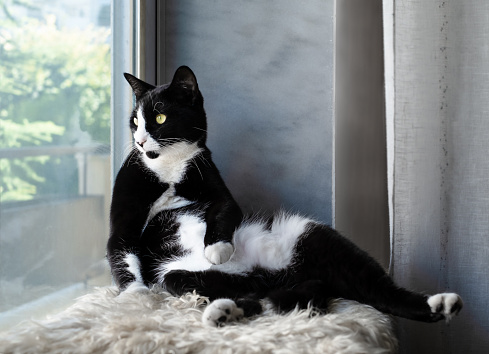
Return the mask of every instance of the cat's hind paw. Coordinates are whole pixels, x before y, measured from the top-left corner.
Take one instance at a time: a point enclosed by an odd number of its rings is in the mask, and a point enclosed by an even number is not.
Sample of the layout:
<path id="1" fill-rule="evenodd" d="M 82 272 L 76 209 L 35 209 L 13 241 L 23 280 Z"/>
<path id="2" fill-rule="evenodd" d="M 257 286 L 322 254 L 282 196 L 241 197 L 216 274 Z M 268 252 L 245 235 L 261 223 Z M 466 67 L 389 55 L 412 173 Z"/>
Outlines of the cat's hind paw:
<path id="1" fill-rule="evenodd" d="M 231 257 L 234 251 L 234 248 L 232 244 L 228 242 L 219 241 L 219 242 L 206 246 L 204 252 L 205 256 L 211 263 L 216 265 L 224 263 L 228 261 Z"/>
<path id="2" fill-rule="evenodd" d="M 202 319 L 203 323 L 210 326 L 217 327 L 221 327 L 230 322 L 237 321 L 243 318 L 244 314 L 243 309 L 239 308 L 233 300 L 229 299 L 217 299 L 207 306 L 203 314 Z"/>
<path id="3" fill-rule="evenodd" d="M 441 293 L 429 297 L 427 301 L 430 307 L 433 314 L 438 314 L 443 315 L 447 322 L 449 322 L 453 316 L 459 313 L 463 306 L 463 302 L 461 298 L 458 294 L 452 293 Z"/>

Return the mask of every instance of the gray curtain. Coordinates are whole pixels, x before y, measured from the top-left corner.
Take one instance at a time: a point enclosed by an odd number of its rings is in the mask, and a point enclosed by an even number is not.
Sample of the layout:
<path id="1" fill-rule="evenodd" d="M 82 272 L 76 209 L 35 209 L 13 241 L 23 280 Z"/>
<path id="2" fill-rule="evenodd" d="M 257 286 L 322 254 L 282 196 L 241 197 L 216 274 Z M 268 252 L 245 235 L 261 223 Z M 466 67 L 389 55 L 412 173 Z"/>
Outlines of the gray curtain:
<path id="1" fill-rule="evenodd" d="M 392 130 L 390 135 L 392 243 L 392 258 L 391 271 L 400 285 L 431 293 L 448 290 L 458 292 L 465 300 L 465 309 L 449 324 L 422 324 L 410 321 L 400 321 L 401 353 L 487 353 L 489 346 L 489 308 L 487 299 L 489 292 L 488 268 L 489 260 L 489 3 L 485 0 L 448 1 L 384 1 L 384 16 L 386 45 L 387 111 Z"/>

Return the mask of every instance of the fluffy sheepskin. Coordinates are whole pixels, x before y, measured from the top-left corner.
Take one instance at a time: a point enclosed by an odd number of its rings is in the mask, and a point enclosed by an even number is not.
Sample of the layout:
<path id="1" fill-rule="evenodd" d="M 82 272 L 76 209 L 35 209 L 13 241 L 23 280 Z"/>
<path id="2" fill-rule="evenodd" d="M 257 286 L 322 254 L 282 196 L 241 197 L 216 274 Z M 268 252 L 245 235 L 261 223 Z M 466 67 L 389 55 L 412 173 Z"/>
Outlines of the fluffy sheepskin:
<path id="1" fill-rule="evenodd" d="M 259 316 L 219 328 L 206 327 L 200 319 L 208 299 L 191 293 L 177 299 L 158 287 L 144 293 L 118 294 L 116 287 L 103 287 L 78 299 L 75 304 L 66 310 L 45 320 L 25 322 L 5 333 L 0 333 L 0 353 L 236 353 L 396 353 L 397 344 L 391 318 L 368 306 L 349 301 L 339 300 L 332 303 L 328 315 L 318 315 L 311 309 L 292 312 L 286 315 L 280 315 L 268 310 Z"/>

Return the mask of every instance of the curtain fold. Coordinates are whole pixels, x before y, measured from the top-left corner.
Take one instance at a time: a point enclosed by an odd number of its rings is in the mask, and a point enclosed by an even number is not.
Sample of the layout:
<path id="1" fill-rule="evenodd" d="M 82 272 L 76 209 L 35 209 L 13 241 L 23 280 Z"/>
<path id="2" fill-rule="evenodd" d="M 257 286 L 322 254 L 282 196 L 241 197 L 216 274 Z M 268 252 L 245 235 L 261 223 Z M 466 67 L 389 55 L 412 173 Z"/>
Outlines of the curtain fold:
<path id="1" fill-rule="evenodd" d="M 489 3 L 484 0 L 461 1 L 384 1 L 384 22 L 386 37 L 393 40 L 386 42 L 386 53 L 392 53 L 390 60 L 393 70 L 386 72 L 387 88 L 394 96 L 388 104 L 387 119 L 393 123 L 393 132 L 390 136 L 391 178 L 392 263 L 391 271 L 400 285 L 429 293 L 451 291 L 459 293 L 465 301 L 465 309 L 448 327 L 443 324 L 423 324 L 400 320 L 400 338 L 401 352 L 460 353 L 484 353 L 489 347 L 489 309 L 487 302 L 489 283 L 487 272 L 489 261 L 489 100 Z"/>

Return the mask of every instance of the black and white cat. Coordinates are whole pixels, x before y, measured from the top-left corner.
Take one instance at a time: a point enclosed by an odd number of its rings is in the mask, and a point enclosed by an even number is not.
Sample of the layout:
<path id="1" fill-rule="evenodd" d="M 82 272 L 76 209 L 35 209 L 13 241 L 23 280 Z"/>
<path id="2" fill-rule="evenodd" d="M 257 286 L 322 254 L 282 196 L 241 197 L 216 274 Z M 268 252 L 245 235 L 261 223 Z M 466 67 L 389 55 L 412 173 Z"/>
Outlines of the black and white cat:
<path id="1" fill-rule="evenodd" d="M 206 145 L 206 118 L 202 96 L 193 72 L 183 65 L 177 70 L 171 84 L 155 87 L 129 74 L 124 74 L 136 97 L 136 104 L 129 121 L 134 138 L 135 146 L 118 173 L 113 192 L 111 211 L 111 229 L 107 249 L 113 277 L 122 292 L 140 291 L 153 284 L 159 284 L 176 296 L 193 291 L 214 301 L 206 308 L 203 318 L 204 323 L 215 325 L 260 313 L 262 309 L 259 300 L 267 297 L 279 311 L 287 311 L 296 307 L 305 308 L 310 303 L 319 309 L 325 310 L 331 298 L 346 298 L 370 305 L 383 312 L 419 321 L 434 322 L 458 313 L 463 305 L 461 298 L 455 293 L 443 293 L 431 296 L 412 292 L 397 286 L 376 261 L 330 227 L 300 216 L 280 213 L 269 219 L 246 219 L 224 183 Z"/>

